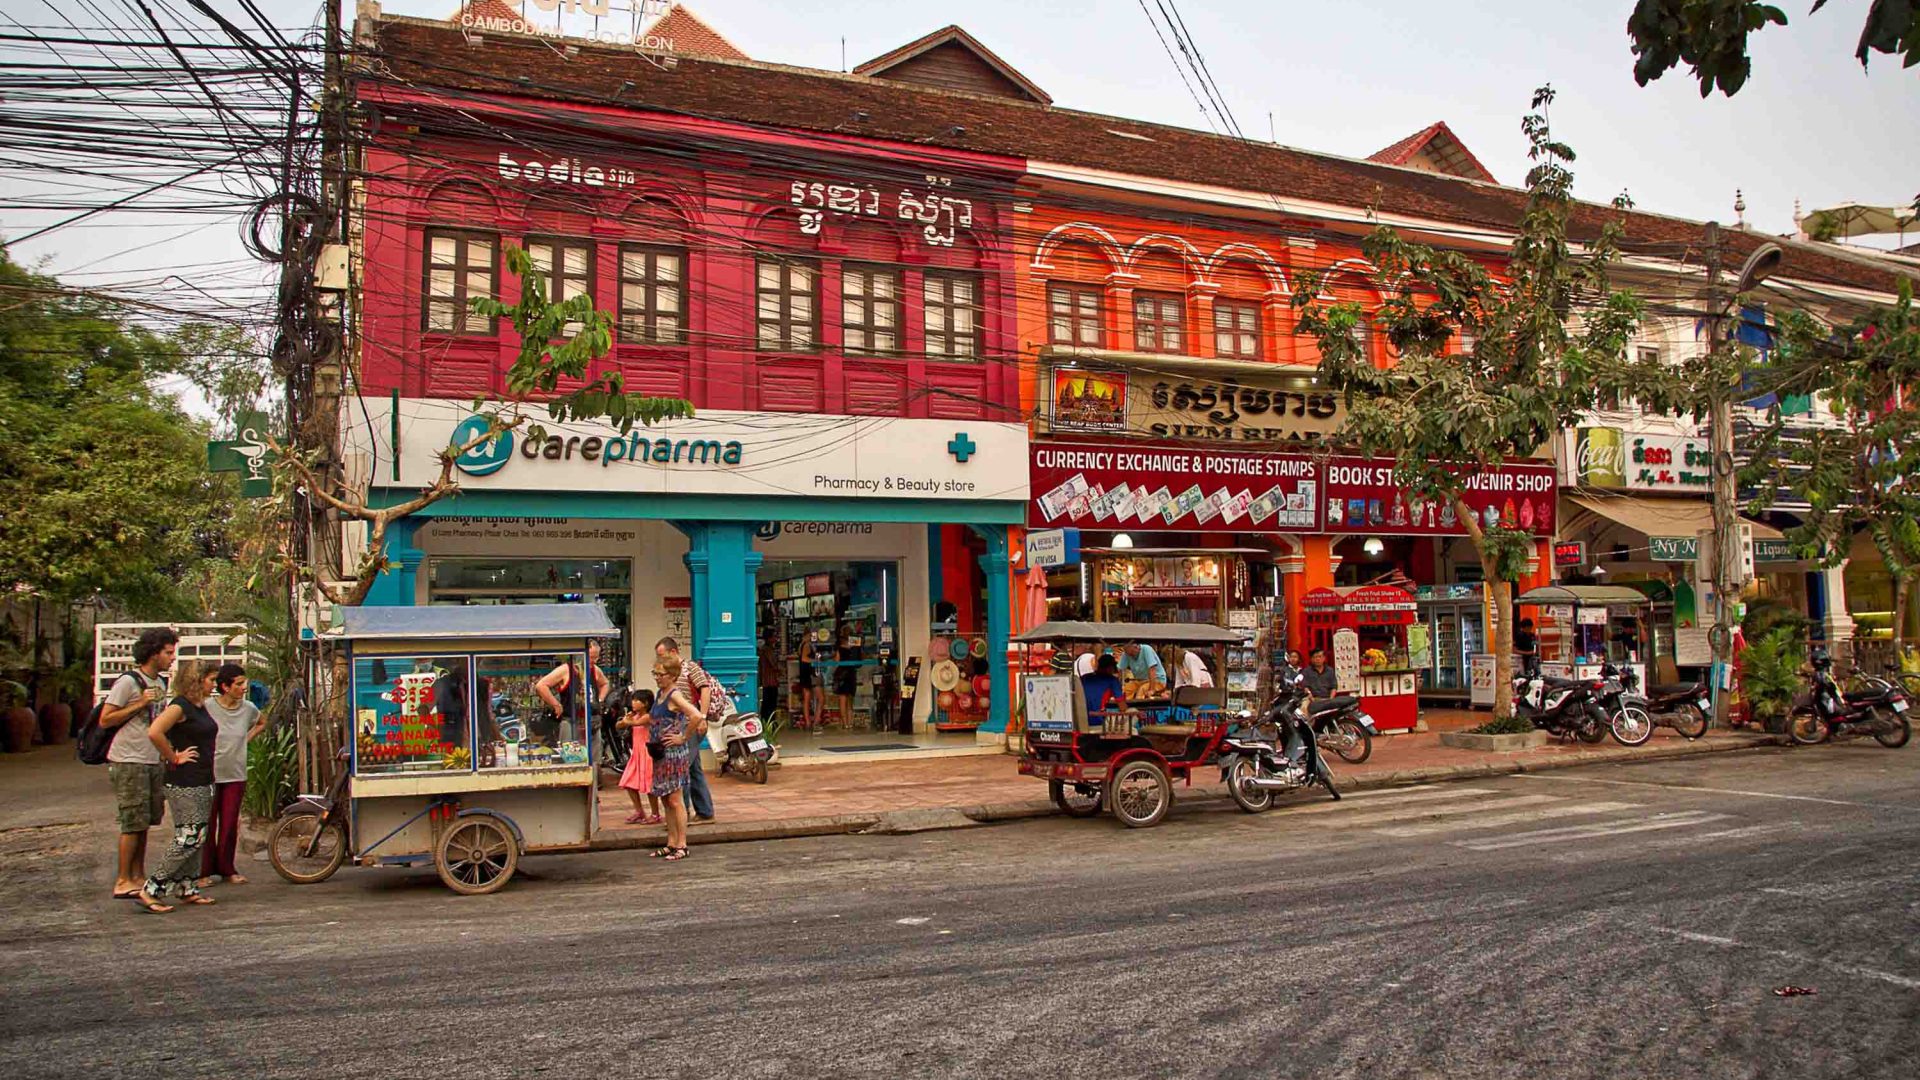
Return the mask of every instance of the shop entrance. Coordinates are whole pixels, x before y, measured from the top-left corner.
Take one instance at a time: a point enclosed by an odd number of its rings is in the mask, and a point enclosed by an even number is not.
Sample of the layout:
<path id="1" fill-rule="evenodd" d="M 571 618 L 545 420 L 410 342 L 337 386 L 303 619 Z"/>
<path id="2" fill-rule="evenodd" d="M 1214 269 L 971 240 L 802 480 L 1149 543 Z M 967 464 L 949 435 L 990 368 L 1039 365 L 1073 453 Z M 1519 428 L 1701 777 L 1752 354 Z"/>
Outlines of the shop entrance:
<path id="1" fill-rule="evenodd" d="M 631 685 L 629 636 L 631 632 L 632 561 L 624 558 L 553 560 L 513 558 L 453 558 L 433 557 L 428 560 L 429 604 L 440 606 L 479 606 L 602 602 L 618 633 L 603 647 L 600 665 L 614 687 Z"/>
<path id="2" fill-rule="evenodd" d="M 869 732 L 893 731 L 895 721 L 899 627 L 900 563 L 888 561 L 767 560 L 758 569 L 762 712 L 786 708 L 794 735 L 809 730 Z"/>

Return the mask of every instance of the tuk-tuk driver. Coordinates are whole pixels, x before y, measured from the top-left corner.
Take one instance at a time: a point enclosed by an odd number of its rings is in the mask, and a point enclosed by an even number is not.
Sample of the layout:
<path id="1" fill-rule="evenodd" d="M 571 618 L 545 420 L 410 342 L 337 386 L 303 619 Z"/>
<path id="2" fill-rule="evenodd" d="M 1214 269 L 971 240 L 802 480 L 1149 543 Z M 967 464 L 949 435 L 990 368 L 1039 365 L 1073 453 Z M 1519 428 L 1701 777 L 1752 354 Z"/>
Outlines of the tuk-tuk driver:
<path id="1" fill-rule="evenodd" d="M 1126 709 L 1126 704 L 1123 685 L 1118 674 L 1118 662 L 1112 654 L 1100 654 L 1093 673 L 1083 676 L 1081 680 L 1088 713 L 1090 717 L 1103 717 L 1106 712 Z"/>

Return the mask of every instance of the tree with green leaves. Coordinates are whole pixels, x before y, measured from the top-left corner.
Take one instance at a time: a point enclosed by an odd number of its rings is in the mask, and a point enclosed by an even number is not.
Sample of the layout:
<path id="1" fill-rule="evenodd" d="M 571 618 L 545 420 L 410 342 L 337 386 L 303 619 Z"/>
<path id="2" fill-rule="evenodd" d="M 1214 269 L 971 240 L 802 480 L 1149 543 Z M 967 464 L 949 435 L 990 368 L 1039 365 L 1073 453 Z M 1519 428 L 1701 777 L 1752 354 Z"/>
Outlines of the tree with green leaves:
<path id="1" fill-rule="evenodd" d="M 235 491 L 230 479 L 211 475 L 203 469 L 206 430 L 169 395 L 155 391 L 153 380 L 181 372 L 194 345 L 182 337 L 135 326 L 114 303 L 19 266 L 0 247 L 0 589 L 61 604 L 98 594 L 136 618 L 190 618 L 199 614 L 192 592 L 181 585 L 221 552 Z"/>
<path id="2" fill-rule="evenodd" d="M 507 397 L 501 402 L 474 401 L 475 410 L 490 419 L 486 428 L 463 443 L 446 447 L 439 453 L 440 471 L 432 483 L 413 496 L 392 506 L 376 507 L 318 466 L 319 452 L 293 453 L 278 447 L 281 473 L 321 504 L 345 518 L 368 525 L 367 548 L 343 585 L 314 572 L 313 585 L 330 604 L 358 607 L 389 563 L 385 556 L 385 538 L 392 524 L 460 491 L 453 469 L 460 455 L 523 426 L 534 439 L 545 433 L 527 410 L 541 406 L 551 421 L 607 420 L 625 434 L 634 427 L 694 416 L 693 406 L 685 400 L 626 393 L 622 373 L 611 369 L 589 375 L 593 362 L 612 349 L 612 316 L 593 307 L 592 298 L 584 294 L 555 302 L 547 297 L 543 278 L 524 249 L 509 244 L 504 251 L 508 269 L 522 281 L 519 302 L 510 305 L 488 296 L 471 298 L 472 310 L 492 318 L 508 318 L 519 336 L 520 349 L 506 374 Z M 564 393 L 558 390 L 562 380 L 581 380 L 582 386 Z M 291 487 L 281 484 L 283 496 Z"/>
<path id="3" fill-rule="evenodd" d="M 1895 305 L 1868 312 L 1840 326 L 1830 326 L 1804 312 L 1786 312 L 1775 321 L 1773 354 L 1753 373 L 1757 383 L 1777 396 L 1742 479 L 1759 490 L 1753 509 L 1763 510 L 1782 497 L 1807 505 L 1801 524 L 1787 533 L 1797 554 L 1830 568 L 1847 560 L 1854 536 L 1864 530 L 1883 560 L 1893 584 L 1894 614 L 1892 631 L 1897 653 L 1906 646 L 1909 615 L 1920 587 L 1920 389 L 1920 316 L 1915 315 L 1912 285 L 1902 280 Z M 1779 397 L 1821 395 L 1839 422 L 1834 425 L 1791 423 L 1777 402 Z"/>
<path id="4" fill-rule="evenodd" d="M 1779 7 L 1756 0 L 1638 0 L 1626 24 L 1635 57 L 1634 77 L 1642 87 L 1684 62 L 1698 80 L 1701 97 L 1708 97 L 1716 88 L 1729 98 L 1740 90 L 1752 72 L 1747 39 L 1769 25 L 1787 26 L 1788 18 Z M 1903 68 L 1920 63 L 1920 0 L 1870 0 L 1855 55 L 1866 69 L 1871 51 L 1903 56 Z M 1818 12 L 1828 0 L 1814 0 L 1809 13 Z"/>
<path id="5" fill-rule="evenodd" d="M 1328 302 L 1310 275 L 1293 294 L 1301 329 L 1318 341 L 1322 378 L 1348 398 L 1347 420 L 1339 438 L 1370 454 L 1394 458 L 1396 483 L 1426 500 L 1450 502 L 1476 550 L 1495 609 L 1496 714 L 1511 715 L 1512 585 L 1524 571 L 1534 540 L 1525 531 L 1480 523 L 1462 498 L 1475 478 L 1510 461 L 1531 458 L 1594 405 L 1596 370 L 1622 363 L 1640 316 L 1636 298 L 1611 288 L 1607 272 L 1617 255 L 1617 226 L 1610 226 L 1579 255 L 1569 241 L 1573 151 L 1551 137 L 1546 111 L 1554 92 L 1538 90 L 1522 127 L 1532 147 L 1526 207 L 1503 269 L 1496 275 L 1472 255 L 1412 243 L 1390 227 L 1377 229 L 1362 245 L 1384 292 L 1373 326 L 1392 347 L 1398 361 L 1388 370 L 1374 368 L 1354 335 L 1367 321 L 1359 304 Z M 1581 315 L 1575 330 L 1567 317 Z"/>

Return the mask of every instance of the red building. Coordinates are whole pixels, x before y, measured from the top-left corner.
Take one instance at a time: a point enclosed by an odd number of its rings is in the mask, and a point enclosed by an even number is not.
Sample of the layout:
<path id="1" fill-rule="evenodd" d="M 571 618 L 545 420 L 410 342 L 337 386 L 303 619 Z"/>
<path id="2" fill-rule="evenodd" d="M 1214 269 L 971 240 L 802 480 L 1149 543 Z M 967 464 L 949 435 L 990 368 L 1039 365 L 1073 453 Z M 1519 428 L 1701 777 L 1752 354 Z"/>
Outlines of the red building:
<path id="1" fill-rule="evenodd" d="M 955 604 L 959 631 L 994 638 L 992 667 L 1005 665 L 1008 526 L 1020 520 L 1028 461 L 1013 313 L 1014 257 L 1006 211 L 1025 162 L 1015 157 L 867 134 L 863 79 L 742 63 L 737 48 L 681 8 L 652 26 L 647 41 L 689 44 L 687 54 L 581 43 L 529 33 L 517 14 L 488 3 L 443 22 L 362 14 L 357 95 L 366 122 L 355 245 L 358 359 L 343 424 L 380 498 L 399 500 L 438 473 L 435 457 L 482 399 L 499 400 L 521 342 L 510 322 L 471 311 L 474 296 L 517 302 L 522 287 L 502 258 L 511 245 L 527 250 L 549 296 L 587 295 L 614 320 L 614 346 L 599 363 L 633 391 L 689 399 L 698 415 L 631 440 L 589 424 L 461 458 L 462 493 L 403 523 L 388 542 L 394 566 L 376 598 L 390 604 L 606 601 L 630 639 L 611 665 L 631 670 L 663 633 L 690 639 L 694 654 L 752 698 L 763 669 L 785 689 L 800 685 L 805 654 L 830 715 L 845 708 L 849 725 L 892 724 L 904 661 L 923 652 L 939 600 Z M 923 51 L 880 62 L 880 68 L 937 62 Z"/>

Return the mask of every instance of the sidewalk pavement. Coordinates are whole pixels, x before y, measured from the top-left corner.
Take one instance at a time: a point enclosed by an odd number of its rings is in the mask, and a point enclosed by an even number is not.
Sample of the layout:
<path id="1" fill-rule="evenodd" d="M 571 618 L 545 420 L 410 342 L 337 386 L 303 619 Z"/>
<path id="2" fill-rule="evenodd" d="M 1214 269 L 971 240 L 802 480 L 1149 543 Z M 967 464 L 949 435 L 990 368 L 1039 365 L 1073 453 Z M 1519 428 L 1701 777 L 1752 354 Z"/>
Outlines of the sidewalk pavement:
<path id="1" fill-rule="evenodd" d="M 1054 813 L 1044 781 L 1018 776 L 1014 755 L 992 755 L 843 763 L 772 769 L 767 785 L 755 785 L 708 770 L 716 811 L 715 823 L 690 827 L 690 841 L 696 844 L 864 831 L 958 826 Z M 1371 757 L 1359 766 L 1330 758 L 1340 791 L 1347 791 L 1449 779 L 1740 750 L 1779 744 L 1777 736 L 1718 730 L 1692 743 L 1664 728 L 1649 743 L 1634 749 L 1614 744 L 1556 744 L 1508 754 L 1441 747 L 1438 731 L 1375 738 Z M 597 849 L 624 849 L 665 843 L 662 827 L 624 824 L 631 809 L 626 793 L 608 781 L 600 792 L 601 829 L 592 845 Z M 1180 805 L 1228 797 L 1213 770 L 1196 770 L 1191 788 L 1175 784 Z"/>

